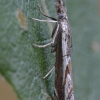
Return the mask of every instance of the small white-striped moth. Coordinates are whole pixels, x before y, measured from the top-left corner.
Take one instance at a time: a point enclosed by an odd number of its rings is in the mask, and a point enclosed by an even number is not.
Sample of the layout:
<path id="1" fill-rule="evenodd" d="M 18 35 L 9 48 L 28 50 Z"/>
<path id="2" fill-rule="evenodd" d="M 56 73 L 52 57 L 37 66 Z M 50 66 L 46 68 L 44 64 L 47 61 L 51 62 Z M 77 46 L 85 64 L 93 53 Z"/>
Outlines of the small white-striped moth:
<path id="1" fill-rule="evenodd" d="M 73 86 L 72 75 L 71 58 L 70 50 L 71 46 L 70 44 L 71 40 L 71 35 L 70 28 L 67 15 L 66 12 L 66 8 L 64 4 L 64 1 L 62 0 L 56 0 L 55 4 L 58 17 L 58 19 L 53 18 L 46 15 L 41 11 L 40 6 L 39 8 L 41 13 L 45 16 L 51 19 L 52 20 L 41 20 L 33 18 L 32 19 L 43 22 L 52 22 L 57 24 L 55 26 L 52 33 L 52 41 L 50 43 L 43 45 L 38 45 L 34 44 L 32 45 L 38 47 L 43 48 L 47 46 L 51 45 L 52 49 L 51 51 L 54 52 L 56 52 L 56 56 L 55 69 L 55 81 L 54 96 L 54 100 L 74 100 Z M 48 74 L 55 68 L 53 67 L 52 69 L 44 78 L 48 76 Z"/>

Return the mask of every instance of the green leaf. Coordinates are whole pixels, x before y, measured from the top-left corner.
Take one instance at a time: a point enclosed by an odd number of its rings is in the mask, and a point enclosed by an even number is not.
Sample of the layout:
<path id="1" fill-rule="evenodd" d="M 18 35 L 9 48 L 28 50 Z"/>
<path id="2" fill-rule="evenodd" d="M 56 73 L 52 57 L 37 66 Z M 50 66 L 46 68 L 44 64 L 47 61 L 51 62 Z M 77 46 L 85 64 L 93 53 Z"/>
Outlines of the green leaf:
<path id="1" fill-rule="evenodd" d="M 50 38 L 50 30 L 47 23 L 42 23 L 35 21 L 34 21 L 30 18 L 33 17 L 41 19 L 45 19 L 42 14 L 41 15 L 39 11 L 37 6 L 39 3 L 42 8 L 43 4 L 42 6 L 43 2 L 45 4 L 43 1 L 35 0 L 26 1 L 18 0 L 1 0 L 0 3 L 0 50 L 0 71 L 2 75 L 6 78 L 13 87 L 21 100 L 47 100 L 49 96 L 49 95 L 53 96 L 53 92 L 54 76 L 52 71 L 52 73 L 47 79 L 43 80 L 42 77 L 47 74 L 50 69 L 54 66 L 54 55 L 52 54 L 51 53 L 50 47 L 44 49 L 40 49 L 32 46 L 33 43 L 38 44 L 42 44 L 40 45 L 47 43 Z"/>
<path id="2" fill-rule="evenodd" d="M 32 43 L 39 44 L 45 44 L 49 42 L 51 37 L 52 26 L 50 25 L 51 24 L 34 21 L 30 18 L 33 17 L 41 19 L 47 19 L 38 11 L 38 7 L 37 4 L 41 4 L 40 5 L 44 12 L 49 12 L 48 14 L 56 18 L 56 14 L 54 4 L 54 0 L 40 0 L 0 0 L 0 72 L 8 81 L 13 87 L 15 90 L 20 100 L 46 100 L 50 99 L 49 96 L 53 97 L 54 83 L 54 71 L 51 73 L 47 79 L 43 80 L 42 77 L 47 74 L 50 69 L 54 66 L 55 62 L 55 55 L 51 53 L 51 48 L 49 47 L 43 49 L 32 47 Z M 70 24 L 71 26 L 73 42 L 72 59 L 72 63 L 74 80 L 74 84 L 75 100 L 95 100 L 100 98 L 100 94 L 99 90 L 100 84 L 100 77 L 99 79 L 100 74 L 99 69 L 100 71 L 100 62 L 99 64 L 100 56 L 100 38 L 99 33 L 100 33 L 99 29 L 100 25 L 99 8 L 97 10 L 97 1 L 95 0 L 84 0 L 82 1 L 78 0 L 74 1 L 70 0 L 66 0 L 67 10 L 68 15 Z"/>
<path id="3" fill-rule="evenodd" d="M 68 15 L 71 28 L 72 32 L 73 43 L 72 58 L 73 75 L 74 79 L 74 86 L 75 100 L 95 100 L 100 98 L 100 78 L 100 57 L 100 14 L 99 16 L 100 10 L 100 1 L 96 0 L 66 0 L 67 8 Z"/>

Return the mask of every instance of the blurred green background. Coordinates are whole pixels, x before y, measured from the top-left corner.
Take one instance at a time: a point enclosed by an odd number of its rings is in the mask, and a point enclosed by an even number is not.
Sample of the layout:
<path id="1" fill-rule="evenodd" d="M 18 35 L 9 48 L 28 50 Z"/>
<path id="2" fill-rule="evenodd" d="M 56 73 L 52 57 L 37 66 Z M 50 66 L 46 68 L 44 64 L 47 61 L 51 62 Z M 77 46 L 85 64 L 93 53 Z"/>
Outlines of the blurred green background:
<path id="1" fill-rule="evenodd" d="M 17 97 L 21 100 L 49 100 L 49 94 L 52 98 L 53 97 L 54 79 L 54 70 L 51 74 L 45 81 L 41 78 L 54 66 L 55 60 L 55 54 L 51 54 L 51 49 L 50 47 L 43 49 L 34 48 L 32 47 L 32 43 L 40 44 L 44 44 L 50 41 L 52 27 L 55 26 L 48 23 L 43 23 L 37 22 L 32 20 L 31 17 L 33 17 L 41 19 L 47 19 L 42 15 L 41 15 L 37 8 L 37 4 L 40 4 L 44 12 L 56 18 L 58 18 L 57 17 L 54 4 L 54 0 L 0 0 L 0 72 L 4 78 L 8 81 L 13 88 L 16 93 Z M 72 39 L 73 44 L 72 53 L 72 60 L 73 74 L 74 86 L 75 100 L 99 100 L 100 96 L 100 76 L 100 40 L 100 1 L 98 0 L 65 0 L 68 15 L 72 33 Z M 2 88 L 0 88 L 0 97 L 2 97 L 2 90 L 4 94 L 5 93 L 4 97 L 7 97 L 5 89 L 3 87 L 7 87 L 4 85 L 0 85 Z M 9 98 L 6 98 L 2 100 L 6 100 Z M 9 91 L 8 87 L 6 89 Z M 10 92 L 8 92 L 9 96 Z"/>

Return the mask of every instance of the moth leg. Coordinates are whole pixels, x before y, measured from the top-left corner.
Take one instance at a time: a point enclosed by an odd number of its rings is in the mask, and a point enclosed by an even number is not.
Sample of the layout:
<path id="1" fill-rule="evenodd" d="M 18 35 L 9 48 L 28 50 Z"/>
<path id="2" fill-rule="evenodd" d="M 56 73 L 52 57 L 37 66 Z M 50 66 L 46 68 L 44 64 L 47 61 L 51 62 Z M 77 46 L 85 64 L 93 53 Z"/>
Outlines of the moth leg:
<path id="1" fill-rule="evenodd" d="M 44 45 L 39 45 L 33 44 L 33 46 L 40 48 L 44 48 L 50 45 L 53 45 L 55 43 L 55 39 L 56 39 L 59 27 L 59 23 L 57 27 L 57 28 L 53 37 L 53 40 L 51 42 Z"/>
<path id="2" fill-rule="evenodd" d="M 56 23 L 58 21 L 50 20 L 42 20 L 30 17 L 33 18 L 31 19 L 41 22 L 47 22 Z"/>
<path id="3" fill-rule="evenodd" d="M 39 4 L 38 3 L 39 12 L 40 10 L 41 14 L 45 15 L 44 16 L 56 21 L 58 20 L 52 17 L 50 17 L 43 13 L 43 11 L 41 9 Z"/>
<path id="4" fill-rule="evenodd" d="M 33 44 L 33 46 L 40 48 L 44 48 L 50 45 L 51 45 L 52 42 L 51 42 L 49 43 L 48 43 L 44 45 L 39 45 Z"/>
<path id="5" fill-rule="evenodd" d="M 51 43 L 52 47 L 56 46 L 54 45 L 57 44 L 57 38 L 59 26 L 59 24 L 58 24 L 55 32 L 53 36 L 52 45 Z"/>
<path id="6" fill-rule="evenodd" d="M 56 67 L 53 67 L 43 78 L 43 79 L 47 78 L 54 69 Z"/>

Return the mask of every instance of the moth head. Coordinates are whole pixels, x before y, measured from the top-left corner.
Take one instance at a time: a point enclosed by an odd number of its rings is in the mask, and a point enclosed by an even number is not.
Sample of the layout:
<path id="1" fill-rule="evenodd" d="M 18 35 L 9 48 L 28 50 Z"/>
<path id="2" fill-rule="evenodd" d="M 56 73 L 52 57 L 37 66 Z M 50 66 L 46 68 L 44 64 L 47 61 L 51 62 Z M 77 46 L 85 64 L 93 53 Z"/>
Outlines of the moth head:
<path id="1" fill-rule="evenodd" d="M 65 15 L 60 13 L 59 12 L 58 17 L 59 21 L 60 19 L 64 19 L 65 17 Z"/>

